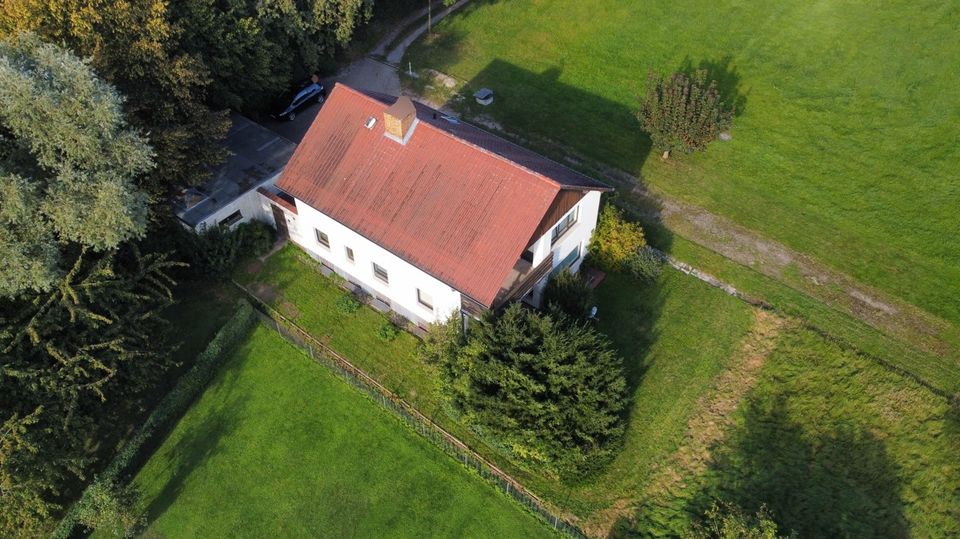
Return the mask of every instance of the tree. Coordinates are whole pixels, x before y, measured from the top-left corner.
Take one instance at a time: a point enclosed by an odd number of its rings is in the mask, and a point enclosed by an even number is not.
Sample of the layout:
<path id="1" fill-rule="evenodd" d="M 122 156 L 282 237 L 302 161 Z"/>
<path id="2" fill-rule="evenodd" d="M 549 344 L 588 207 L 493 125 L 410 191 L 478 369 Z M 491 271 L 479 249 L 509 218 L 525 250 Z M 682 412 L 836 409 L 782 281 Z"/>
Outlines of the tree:
<path id="1" fill-rule="evenodd" d="M 204 61 L 212 72 L 211 102 L 219 106 L 245 110 L 267 106 L 277 95 L 287 90 L 293 80 L 314 72 L 332 57 L 336 47 L 346 45 L 358 25 L 368 20 L 372 12 L 372 0 L 271 0 L 255 2 L 250 0 L 174 0 L 171 10 L 176 22 L 183 30 L 181 43 L 184 50 Z"/>
<path id="2" fill-rule="evenodd" d="M 514 303 L 499 316 L 489 315 L 480 321 L 471 323 L 467 343 L 441 366 L 446 378 L 446 388 L 453 404 L 466 421 L 520 461 L 553 471 L 567 479 L 577 478 L 604 464 L 612 455 L 612 448 L 623 435 L 623 412 L 625 405 L 625 380 L 621 361 L 613 351 L 607 338 L 588 326 L 571 322 L 559 313 L 543 315 Z"/>
<path id="3" fill-rule="evenodd" d="M 635 256 L 646 244 L 643 231 L 639 224 L 625 220 L 622 211 L 615 206 L 608 203 L 601 209 L 596 228 L 590 243 L 589 250 L 592 262 L 606 271 L 622 271 L 628 260 Z"/>
<path id="4" fill-rule="evenodd" d="M 140 183 L 156 202 L 166 202 L 166 197 L 174 187 L 200 183 L 208 177 L 212 167 L 226 156 L 222 141 L 230 126 L 227 112 L 212 112 L 205 103 L 211 75 L 200 59 L 180 50 L 180 31 L 169 19 L 167 0 L 71 0 L 55 2 L 38 2 L 34 0 L 7 0 L 0 12 L 0 34 L 10 37 L 24 31 L 35 32 L 46 40 L 63 44 L 81 57 L 89 57 L 98 74 L 119 89 L 127 98 L 123 106 L 131 121 L 148 135 L 150 144 L 156 151 L 157 166 L 151 174 L 140 176 Z"/>
<path id="5" fill-rule="evenodd" d="M 650 136 L 654 147 L 662 152 L 662 158 L 667 160 L 672 150 L 679 149 L 689 153 L 697 150 L 704 151 L 708 143 L 717 137 L 721 131 L 728 129 L 732 122 L 732 113 L 722 100 L 715 81 L 706 82 L 706 70 L 697 70 L 691 75 L 675 73 L 665 80 L 660 74 L 651 72 L 648 77 L 647 93 L 642 101 L 638 116 L 643 128 Z"/>
<path id="6" fill-rule="evenodd" d="M 98 79 L 89 66 L 66 51 L 28 34 L 0 44 L 0 198 L 0 260 L 0 296 L 11 296 L 28 290 L 47 291 L 61 274 L 61 252 L 64 244 L 71 243 L 101 251 L 112 249 L 128 239 L 143 235 L 147 216 L 147 197 L 135 187 L 133 179 L 152 168 L 152 152 L 141 136 L 125 124 L 121 99 L 113 88 Z"/>
<path id="7" fill-rule="evenodd" d="M 558 309 L 564 313 L 576 319 L 586 318 L 594 305 L 594 296 L 593 291 L 582 276 L 578 273 L 574 273 L 566 268 L 550 278 L 544 290 L 543 297 L 543 302 L 545 306 Z"/>
<path id="8" fill-rule="evenodd" d="M 74 265 L 48 292 L 28 293 L 0 301 L 0 417 L 7 418 L 0 446 L 0 535 L 7 536 L 3 526 L 41 528 L 70 477 L 84 477 L 84 471 L 91 461 L 90 446 L 103 430 L 109 431 L 125 409 L 137 409 L 137 398 L 153 387 L 172 362 L 162 311 L 172 303 L 170 271 L 176 264 L 162 255 L 141 255 L 135 247 L 130 246 L 99 255 L 88 248 L 80 248 Z M 111 407 L 103 406 L 110 398 L 115 404 Z"/>

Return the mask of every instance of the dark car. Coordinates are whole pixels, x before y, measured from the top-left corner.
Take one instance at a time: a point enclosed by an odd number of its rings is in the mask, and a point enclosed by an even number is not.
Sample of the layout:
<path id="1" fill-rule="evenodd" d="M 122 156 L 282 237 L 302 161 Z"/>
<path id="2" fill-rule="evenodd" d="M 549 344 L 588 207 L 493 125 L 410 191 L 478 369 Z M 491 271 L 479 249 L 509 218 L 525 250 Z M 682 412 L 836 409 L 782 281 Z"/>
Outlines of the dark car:
<path id="1" fill-rule="evenodd" d="M 318 76 L 315 75 L 297 90 L 289 100 L 282 103 L 288 103 L 282 111 L 273 117 L 280 119 L 293 120 L 296 116 L 297 112 L 312 103 L 323 103 L 326 97 L 326 89 L 320 81 Z"/>

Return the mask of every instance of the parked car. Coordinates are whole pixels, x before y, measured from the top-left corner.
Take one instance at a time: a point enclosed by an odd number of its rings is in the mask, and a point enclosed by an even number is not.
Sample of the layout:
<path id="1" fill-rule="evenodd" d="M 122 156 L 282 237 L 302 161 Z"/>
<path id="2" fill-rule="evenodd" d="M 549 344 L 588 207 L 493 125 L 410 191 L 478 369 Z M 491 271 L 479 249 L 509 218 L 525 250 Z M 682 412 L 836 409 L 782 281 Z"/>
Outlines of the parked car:
<path id="1" fill-rule="evenodd" d="M 316 74 L 302 85 L 299 90 L 292 92 L 292 97 L 289 97 L 280 103 L 287 103 L 285 108 L 278 114 L 274 115 L 274 118 L 281 119 L 292 120 L 296 117 L 296 113 L 312 103 L 324 103 L 326 96 L 326 90 Z"/>

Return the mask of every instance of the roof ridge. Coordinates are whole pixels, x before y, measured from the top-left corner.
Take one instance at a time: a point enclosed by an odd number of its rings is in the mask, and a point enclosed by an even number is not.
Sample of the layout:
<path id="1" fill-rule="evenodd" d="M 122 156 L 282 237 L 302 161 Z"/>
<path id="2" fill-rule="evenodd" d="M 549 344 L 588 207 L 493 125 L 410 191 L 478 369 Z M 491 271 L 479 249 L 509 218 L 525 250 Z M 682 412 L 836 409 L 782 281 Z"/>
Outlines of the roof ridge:
<path id="1" fill-rule="evenodd" d="M 467 140 L 447 130 L 441 128 L 429 122 L 420 122 L 429 126 L 435 130 L 461 143 L 491 155 L 523 171 L 535 176 L 556 186 L 561 189 L 588 188 L 584 186 L 574 186 L 560 182 L 540 172 L 534 170 L 502 155 Z M 491 131 L 486 130 L 472 123 L 457 118 L 457 120 L 472 128 L 492 136 L 514 147 L 526 152 L 533 151 L 509 140 Z M 594 182 L 604 183 L 544 155 L 537 153 L 537 157 L 541 158 Z M 344 87 L 353 93 L 366 99 L 374 101 L 384 105 L 390 106 L 372 95 L 342 83 L 337 83 L 334 87 Z M 449 116 L 425 103 L 410 98 L 415 104 L 420 105 L 444 116 Z M 403 96 L 396 96 L 397 100 Z M 605 187 L 610 188 L 603 183 Z"/>

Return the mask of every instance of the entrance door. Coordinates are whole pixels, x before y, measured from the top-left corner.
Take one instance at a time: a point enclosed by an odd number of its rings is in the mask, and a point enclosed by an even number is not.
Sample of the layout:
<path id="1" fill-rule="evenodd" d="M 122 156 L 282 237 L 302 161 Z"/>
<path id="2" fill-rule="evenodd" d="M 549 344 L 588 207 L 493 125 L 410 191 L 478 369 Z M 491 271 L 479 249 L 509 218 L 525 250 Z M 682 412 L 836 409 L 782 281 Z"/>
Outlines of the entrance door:
<path id="1" fill-rule="evenodd" d="M 278 239 L 286 239 L 289 235 L 285 212 L 276 205 L 271 204 L 274 219 L 278 235 Z"/>

